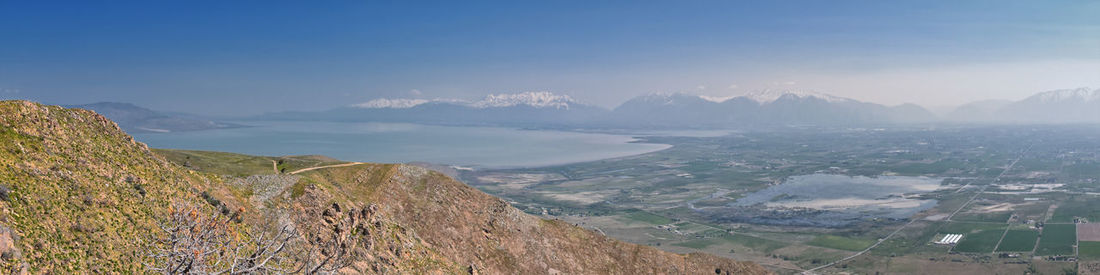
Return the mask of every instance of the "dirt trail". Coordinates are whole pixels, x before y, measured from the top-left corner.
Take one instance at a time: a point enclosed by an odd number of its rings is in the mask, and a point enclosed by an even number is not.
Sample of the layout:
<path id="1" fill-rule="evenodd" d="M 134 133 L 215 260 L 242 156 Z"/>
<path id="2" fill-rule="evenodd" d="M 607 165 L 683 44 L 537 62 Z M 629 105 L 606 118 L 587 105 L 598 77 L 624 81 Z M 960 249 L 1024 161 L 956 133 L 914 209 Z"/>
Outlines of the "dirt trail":
<path id="1" fill-rule="evenodd" d="M 289 174 L 296 174 L 309 171 L 326 168 L 344 167 L 362 164 L 365 164 L 361 162 L 352 162 L 350 163 L 338 164 L 332 165 L 320 166 L 300 169 L 295 171 L 289 172 Z"/>

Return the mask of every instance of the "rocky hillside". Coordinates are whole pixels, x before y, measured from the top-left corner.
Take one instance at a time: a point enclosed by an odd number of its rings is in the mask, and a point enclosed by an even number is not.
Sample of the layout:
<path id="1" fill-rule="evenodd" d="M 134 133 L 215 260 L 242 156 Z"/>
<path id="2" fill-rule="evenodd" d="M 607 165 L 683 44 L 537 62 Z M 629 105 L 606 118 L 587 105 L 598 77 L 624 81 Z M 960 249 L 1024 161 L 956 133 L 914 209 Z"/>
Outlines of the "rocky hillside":
<path id="1" fill-rule="evenodd" d="M 286 239 L 285 248 L 270 253 L 289 260 L 271 264 L 293 273 L 308 272 L 318 263 L 347 263 L 333 266 L 338 273 L 608 274 L 768 274 L 759 266 L 701 254 L 680 255 L 610 239 L 601 234 L 557 221 L 539 219 L 516 210 L 505 202 L 442 175 L 416 166 L 372 164 L 333 165 L 323 159 L 318 162 L 323 168 L 298 173 L 277 169 L 297 162 L 279 159 L 228 154 L 153 152 L 127 135 L 112 122 L 92 112 L 18 101 L 0 102 L 0 238 L 1 273 L 143 273 L 159 264 L 150 252 L 164 251 L 161 228 L 182 204 L 199 206 L 184 217 L 221 214 L 229 217 L 230 245 L 240 241 L 243 232 L 294 232 Z M 243 171 L 265 171 L 260 176 Z M 335 257 L 331 248 L 341 248 Z M 231 155 L 233 162 L 223 161 Z"/>

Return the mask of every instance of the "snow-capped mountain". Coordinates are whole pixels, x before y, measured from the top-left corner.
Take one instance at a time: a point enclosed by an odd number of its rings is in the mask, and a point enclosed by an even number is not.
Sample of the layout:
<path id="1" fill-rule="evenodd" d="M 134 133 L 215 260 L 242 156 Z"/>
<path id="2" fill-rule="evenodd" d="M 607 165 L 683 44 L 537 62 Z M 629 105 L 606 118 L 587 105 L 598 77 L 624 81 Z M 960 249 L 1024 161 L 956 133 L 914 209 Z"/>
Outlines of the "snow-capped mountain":
<path id="1" fill-rule="evenodd" d="M 1097 101 L 1100 101 L 1100 89 L 1094 90 L 1083 86 L 1082 88 L 1057 90 L 1040 93 L 1026 99 L 1023 101 L 1028 101 L 1046 103 L 1053 103 L 1076 102 L 1089 103 Z"/>
<path id="2" fill-rule="evenodd" d="M 672 128 L 716 128 L 765 127 L 791 125 L 851 126 L 874 124 L 925 122 L 934 120 L 934 115 L 922 108 L 912 104 L 890 107 L 815 92 L 765 90 L 737 96 L 723 97 L 700 96 L 682 93 L 654 93 L 630 99 L 613 110 L 609 110 L 581 103 L 571 97 L 547 92 L 530 92 L 511 94 L 490 94 L 478 100 L 445 99 L 377 99 L 324 112 L 268 114 L 264 119 L 401 122 L 455 125 L 491 125 L 533 127 Z"/>
<path id="3" fill-rule="evenodd" d="M 353 104 L 352 107 L 375 109 L 402 109 L 415 107 L 423 104 L 430 103 L 448 104 L 478 108 L 496 108 L 520 106 L 527 106 L 539 108 L 552 108 L 569 109 L 571 104 L 580 104 L 568 95 L 559 95 L 549 92 L 523 92 L 525 93 L 507 94 L 491 94 L 478 101 L 471 101 L 459 99 L 438 98 L 430 100 L 422 99 L 410 99 L 404 98 L 394 99 L 380 98 L 357 104 Z"/>
<path id="4" fill-rule="evenodd" d="M 569 96 L 556 94 L 549 92 L 525 92 L 512 94 L 490 94 L 479 100 L 467 100 L 447 98 L 425 99 L 376 99 L 342 108 L 313 113 L 280 113 L 264 115 L 265 119 L 321 120 L 338 121 L 359 121 L 400 122 L 457 125 L 501 125 L 531 127 L 580 125 L 598 121 L 608 110 L 581 103 Z"/>
<path id="5" fill-rule="evenodd" d="M 909 104 L 893 107 L 889 107 L 815 92 L 764 90 L 738 96 L 726 97 L 701 96 L 681 93 L 667 94 L 651 94 L 629 100 L 613 110 L 611 120 L 620 125 L 633 125 L 647 127 L 694 127 L 699 128 L 722 127 L 792 125 L 849 125 L 871 123 L 902 123 L 931 121 L 935 119 L 933 114 L 918 106 Z"/>
<path id="6" fill-rule="evenodd" d="M 760 104 L 767 104 L 772 103 L 783 98 L 792 99 L 810 99 L 810 98 L 823 100 L 830 103 L 855 101 L 850 99 L 834 96 L 826 94 L 808 91 L 784 90 L 773 90 L 768 89 L 760 91 L 752 92 L 742 96 L 757 102 Z"/>
<path id="7" fill-rule="evenodd" d="M 1012 103 L 1000 108 L 993 113 L 995 118 L 999 121 L 1004 122 L 1035 123 L 1095 123 L 1100 122 L 1100 89 L 1076 88 L 1050 91 L 1037 94 L 1019 101 Z"/>
<path id="8" fill-rule="evenodd" d="M 380 99 L 375 99 L 362 103 L 352 105 L 352 106 L 362 108 L 376 108 L 374 109 L 389 108 L 398 109 L 411 108 L 431 101 L 423 99 L 394 99 L 378 98 Z"/>
<path id="9" fill-rule="evenodd" d="M 470 106 L 481 108 L 504 107 L 520 106 L 524 105 L 539 108 L 550 108 L 569 109 L 570 104 L 577 104 L 577 101 L 567 95 L 557 95 L 550 92 L 526 92 L 517 94 L 491 94 L 485 97 L 483 100 L 472 103 Z"/>

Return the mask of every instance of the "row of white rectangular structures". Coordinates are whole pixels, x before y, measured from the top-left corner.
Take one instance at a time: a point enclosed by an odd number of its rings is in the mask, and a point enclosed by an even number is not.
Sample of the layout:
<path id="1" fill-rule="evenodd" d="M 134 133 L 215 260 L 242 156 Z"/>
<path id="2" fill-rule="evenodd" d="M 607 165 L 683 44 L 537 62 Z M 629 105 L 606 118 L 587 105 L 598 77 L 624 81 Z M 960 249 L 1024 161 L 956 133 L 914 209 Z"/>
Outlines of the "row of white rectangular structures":
<path id="1" fill-rule="evenodd" d="M 955 244 L 964 236 L 961 234 L 946 234 L 940 241 L 934 242 L 937 244 Z"/>

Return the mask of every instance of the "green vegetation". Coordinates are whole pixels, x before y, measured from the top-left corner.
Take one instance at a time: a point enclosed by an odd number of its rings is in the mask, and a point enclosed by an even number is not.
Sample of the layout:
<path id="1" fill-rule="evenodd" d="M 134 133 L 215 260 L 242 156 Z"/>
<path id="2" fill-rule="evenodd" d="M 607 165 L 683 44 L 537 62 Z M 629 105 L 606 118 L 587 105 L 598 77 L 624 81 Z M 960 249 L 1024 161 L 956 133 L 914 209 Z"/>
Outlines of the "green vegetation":
<path id="1" fill-rule="evenodd" d="M 991 253 L 1004 233 L 1004 228 L 998 229 L 984 230 L 977 233 L 968 234 L 964 235 L 963 239 L 954 247 L 954 251 L 972 253 Z"/>
<path id="2" fill-rule="evenodd" d="M 274 174 L 272 158 L 245 155 L 232 153 L 205 151 L 178 150 L 164 149 L 153 149 L 153 152 L 172 162 L 194 170 L 226 175 L 243 176 L 262 174 Z"/>
<path id="3" fill-rule="evenodd" d="M 887 236 L 910 220 L 881 218 L 871 211 L 861 212 L 859 218 L 844 217 L 857 207 L 787 208 L 781 203 L 795 201 L 814 206 L 818 197 L 784 192 L 769 193 L 759 201 L 772 204 L 747 205 L 735 203 L 740 199 L 755 197 L 752 193 L 786 184 L 794 177 L 821 174 L 876 177 L 921 176 L 942 180 L 940 191 L 907 193 L 903 198 L 936 200 L 935 206 L 915 216 L 916 220 L 863 256 L 848 262 L 852 269 L 838 267 L 824 272 L 865 274 L 883 271 L 898 273 L 894 268 L 904 266 L 915 273 L 928 270 L 915 267 L 931 261 L 964 261 L 958 265 L 976 274 L 999 273 L 1020 273 L 1025 267 L 999 263 L 1012 260 L 982 258 L 995 251 L 1026 253 L 1035 249 L 1037 234 L 1025 221 L 1049 222 L 1048 215 L 1055 216 L 1053 222 L 1071 222 L 1075 216 L 1100 221 L 1100 199 L 1082 192 L 1100 192 L 1095 182 L 1100 174 L 1100 141 L 1088 137 L 1100 136 L 1100 127 L 1008 127 L 932 129 L 888 128 L 878 131 L 823 129 L 819 131 L 743 132 L 721 137 L 643 137 L 644 142 L 671 144 L 673 148 L 641 155 L 551 167 L 470 171 L 461 173 L 463 179 L 486 191 L 532 209 L 549 209 L 552 216 L 601 228 L 611 236 L 643 243 L 669 243 L 669 238 L 713 237 L 700 224 L 719 229 L 733 229 L 737 234 L 725 237 L 740 259 L 768 258 L 804 267 L 815 266 L 816 252 L 860 251 L 878 236 Z M 929 243 L 934 235 L 961 234 L 965 236 L 957 248 Z M 667 235 L 638 233 L 666 220 L 678 221 Z M 582 205 L 576 195 L 581 191 L 602 202 Z M 726 243 L 715 241 L 716 245 L 698 249 L 675 246 L 675 251 L 696 250 L 711 251 Z M 594 215 L 611 215 L 611 222 L 582 218 Z M 821 188 L 812 192 L 833 192 L 844 188 Z M 852 264 L 866 258 L 865 270 Z M 1044 188 L 1053 188 L 1056 192 L 1031 193 Z M 656 217 L 633 211 L 637 209 L 660 216 Z M 1051 204 L 1062 206 L 1049 214 Z"/>
<path id="4" fill-rule="evenodd" d="M 1060 203 L 1053 216 L 1051 217 L 1050 222 L 1067 223 L 1073 222 L 1074 218 L 1077 217 L 1088 219 L 1090 221 L 1100 222 L 1100 200 L 1093 198 L 1075 198 L 1077 199 Z"/>
<path id="5" fill-rule="evenodd" d="M 741 234 L 727 234 L 722 236 L 722 239 L 754 250 L 766 253 L 770 253 L 775 250 L 788 246 L 789 244 L 777 241 Z"/>
<path id="6" fill-rule="evenodd" d="M 1011 216 L 1013 212 L 995 212 L 993 213 L 961 213 L 955 216 L 952 220 L 961 221 L 988 222 L 992 222 L 1003 223 L 1007 221 Z"/>
<path id="7" fill-rule="evenodd" d="M 673 244 L 672 245 L 698 249 L 703 249 L 707 247 L 715 244 L 715 242 L 711 240 L 701 239 L 692 240 Z"/>
<path id="8" fill-rule="evenodd" d="M 1076 244 L 1076 225 L 1072 224 L 1046 224 L 1042 231 L 1039 244 L 1036 251 L 1036 255 L 1073 255 L 1074 251 L 1072 246 Z"/>
<path id="9" fill-rule="evenodd" d="M 1083 259 L 1088 260 L 1100 260 L 1100 242 L 1094 241 L 1084 241 L 1079 243 L 1078 252 L 1079 256 Z"/>
<path id="10" fill-rule="evenodd" d="M 851 251 L 860 251 L 865 249 L 875 243 L 875 240 L 857 239 L 831 235 L 821 235 L 806 244 L 815 246 Z"/>
<path id="11" fill-rule="evenodd" d="M 8 192 L 0 204 L 0 228 L 8 229 L 19 238 L 8 247 L 0 247 L 5 256 L 0 262 L 0 273 L 12 274 L 20 262 L 25 263 L 30 274 L 68 274 L 91 273 L 137 274 L 145 272 L 150 246 L 148 241 L 154 232 L 159 232 L 158 219 L 165 216 L 174 202 L 204 205 L 197 192 L 207 191 L 213 194 L 228 194 L 226 190 L 212 188 L 207 184 L 219 182 L 219 178 L 209 175 L 191 173 L 149 157 L 151 153 L 108 121 L 90 112 L 16 101 L 0 101 L 0 168 L 0 182 Z M 201 207 L 200 211 L 213 212 L 213 207 Z"/>
<path id="12" fill-rule="evenodd" d="M 648 223 L 654 225 L 661 225 L 668 224 L 673 222 L 673 220 L 668 218 L 640 210 L 634 210 L 636 211 L 631 211 L 627 214 L 623 216 L 632 221 L 636 221 Z"/>
<path id="13" fill-rule="evenodd" d="M 997 249 L 998 252 L 1029 252 L 1034 249 L 1039 233 L 1033 230 L 1009 230 L 1004 237 Z"/>
<path id="14" fill-rule="evenodd" d="M 344 163 L 345 162 L 321 156 L 295 156 L 273 157 L 255 156 L 232 153 L 208 151 L 165 149 L 151 149 L 154 153 L 174 163 L 194 170 L 223 175 L 229 175 L 241 177 L 253 175 L 284 173 L 290 172 L 305 168 Z"/>
<path id="15" fill-rule="evenodd" d="M 945 234 L 963 234 L 965 235 L 975 233 L 986 230 L 998 229 L 1004 229 L 1006 225 L 1000 224 L 977 223 L 957 222 L 952 222 L 945 225 L 938 230 L 938 233 Z"/>

